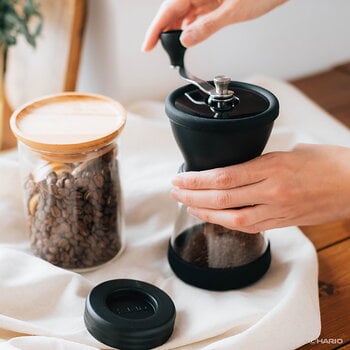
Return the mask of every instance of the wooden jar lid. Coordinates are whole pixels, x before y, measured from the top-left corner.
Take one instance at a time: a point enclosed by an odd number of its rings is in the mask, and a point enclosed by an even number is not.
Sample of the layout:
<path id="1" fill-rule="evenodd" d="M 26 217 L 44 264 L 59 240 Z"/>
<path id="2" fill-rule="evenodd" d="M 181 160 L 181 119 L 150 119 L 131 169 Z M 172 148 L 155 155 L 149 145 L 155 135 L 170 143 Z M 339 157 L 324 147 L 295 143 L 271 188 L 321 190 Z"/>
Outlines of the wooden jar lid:
<path id="1" fill-rule="evenodd" d="M 117 102 L 109 98 L 100 95 L 69 92 L 50 96 L 47 96 L 31 102 L 25 105 L 14 112 L 10 122 L 11 128 L 17 139 L 32 148 L 39 151 L 56 153 L 72 153 L 85 151 L 99 148 L 112 142 L 118 135 L 124 127 L 126 120 L 126 113 L 124 108 Z"/>

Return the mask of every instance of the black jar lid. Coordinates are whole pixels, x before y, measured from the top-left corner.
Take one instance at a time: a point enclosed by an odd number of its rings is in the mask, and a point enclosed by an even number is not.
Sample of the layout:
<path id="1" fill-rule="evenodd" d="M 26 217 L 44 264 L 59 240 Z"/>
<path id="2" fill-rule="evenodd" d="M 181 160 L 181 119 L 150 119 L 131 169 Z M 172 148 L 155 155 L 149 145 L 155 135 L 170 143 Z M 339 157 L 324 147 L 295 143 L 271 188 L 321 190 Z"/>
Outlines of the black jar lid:
<path id="1" fill-rule="evenodd" d="M 206 103 L 207 95 L 200 90 L 195 86 L 191 84 L 186 85 L 175 90 L 168 96 L 165 105 L 166 112 L 168 116 L 173 123 L 193 129 L 204 130 L 226 129 L 227 131 L 234 130 L 245 130 L 263 126 L 272 122 L 277 118 L 279 111 L 279 104 L 277 98 L 269 91 L 259 86 L 243 82 L 232 81 L 229 85 L 230 90 L 233 90 L 239 101 L 231 110 L 218 114 Z M 199 104 L 193 101 L 203 101 Z"/>
<path id="2" fill-rule="evenodd" d="M 128 279 L 117 279 L 104 282 L 93 288 L 86 299 L 84 318 L 85 324 L 88 330 L 96 339 L 105 344 L 119 349 L 128 350 L 141 350 L 150 349 L 161 345 L 167 341 L 171 335 L 174 327 L 176 312 L 174 304 L 170 298 L 165 292 L 153 285 L 140 281 Z"/>

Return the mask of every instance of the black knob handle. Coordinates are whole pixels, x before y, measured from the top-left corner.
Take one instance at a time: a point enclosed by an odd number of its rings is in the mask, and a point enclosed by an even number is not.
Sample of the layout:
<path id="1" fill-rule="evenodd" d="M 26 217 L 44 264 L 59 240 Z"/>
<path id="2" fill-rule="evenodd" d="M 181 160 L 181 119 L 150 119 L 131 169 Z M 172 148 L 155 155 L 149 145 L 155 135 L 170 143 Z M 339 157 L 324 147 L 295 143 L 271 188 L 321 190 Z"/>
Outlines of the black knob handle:
<path id="1" fill-rule="evenodd" d="M 169 56 L 170 60 L 172 66 L 180 66 L 180 67 L 184 66 L 184 57 L 186 49 L 181 43 L 179 39 L 182 32 L 182 30 L 170 30 L 172 31 L 162 32 L 160 36 L 161 43 L 163 47 Z"/>

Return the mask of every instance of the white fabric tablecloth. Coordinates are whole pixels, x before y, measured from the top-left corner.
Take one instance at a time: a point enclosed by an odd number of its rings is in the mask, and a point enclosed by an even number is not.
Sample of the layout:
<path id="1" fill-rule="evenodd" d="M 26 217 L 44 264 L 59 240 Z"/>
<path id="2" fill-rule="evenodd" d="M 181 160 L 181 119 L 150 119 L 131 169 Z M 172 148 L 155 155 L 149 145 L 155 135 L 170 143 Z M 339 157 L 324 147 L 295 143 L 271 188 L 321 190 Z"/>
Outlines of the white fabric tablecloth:
<path id="1" fill-rule="evenodd" d="M 160 103 L 141 102 L 129 108 L 127 127 L 123 133 L 121 151 L 121 173 L 126 209 L 126 249 L 121 257 L 99 269 L 82 275 L 58 268 L 32 255 L 29 248 L 22 205 L 17 156 L 14 152 L 0 157 L 0 336 L 0 349 L 65 350 L 107 348 L 91 337 L 85 329 L 83 315 L 85 298 L 93 286 L 108 279 L 123 278 L 140 279 L 156 285 L 168 293 L 176 304 L 177 316 L 173 337 L 159 349 L 247 350 L 258 349 L 294 349 L 316 338 L 320 332 L 320 322 L 317 280 L 317 256 L 314 248 L 308 239 L 295 227 L 268 231 L 273 256 L 271 268 L 264 278 L 254 285 L 241 290 L 228 292 L 211 292 L 191 287 L 175 277 L 168 265 L 166 258 L 166 249 L 176 215 L 177 205 L 169 196 L 170 182 L 182 161 Z M 266 151 L 290 149 L 297 142 L 330 143 L 350 146 L 350 133 L 292 87 L 284 83 L 265 78 L 256 78 L 254 82 L 267 88 L 276 94 L 281 104 L 281 113 Z"/>

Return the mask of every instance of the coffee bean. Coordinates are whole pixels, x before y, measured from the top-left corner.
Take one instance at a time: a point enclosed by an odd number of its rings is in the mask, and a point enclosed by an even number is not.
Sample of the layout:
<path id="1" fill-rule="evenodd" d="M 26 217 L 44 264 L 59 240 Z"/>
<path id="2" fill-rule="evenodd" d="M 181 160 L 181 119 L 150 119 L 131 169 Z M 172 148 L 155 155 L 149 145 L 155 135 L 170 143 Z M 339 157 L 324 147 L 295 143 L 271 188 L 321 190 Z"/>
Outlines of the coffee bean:
<path id="1" fill-rule="evenodd" d="M 120 209 L 121 203 L 119 177 L 115 149 L 112 149 L 102 156 L 82 162 L 69 164 L 57 163 L 50 163 L 29 175 L 25 183 L 25 189 L 27 197 L 27 208 L 31 247 L 36 255 L 54 264 L 65 268 L 74 269 L 94 267 L 102 264 L 113 258 L 121 250 L 121 242 L 119 229 L 121 217 Z"/>
<path id="2" fill-rule="evenodd" d="M 60 209 L 56 206 L 53 206 L 50 208 L 50 212 L 53 217 L 56 218 L 60 217 L 61 213 Z"/>
<path id="3" fill-rule="evenodd" d="M 53 171 L 49 173 L 46 178 L 47 183 L 54 184 L 56 184 L 57 178 L 57 174 Z"/>
<path id="4" fill-rule="evenodd" d="M 34 194 L 30 199 L 28 205 L 29 214 L 31 215 L 35 215 L 35 213 L 38 203 L 39 199 L 39 195 L 38 194 Z"/>
<path id="5" fill-rule="evenodd" d="M 50 246 L 48 249 L 49 253 L 52 253 L 53 255 L 57 254 L 59 250 L 57 246 Z"/>
<path id="6" fill-rule="evenodd" d="M 87 201 L 88 201 L 90 196 L 91 196 L 91 192 L 89 191 L 87 191 L 84 195 L 84 200 Z"/>
<path id="7" fill-rule="evenodd" d="M 93 179 L 96 186 L 101 188 L 102 186 L 103 188 L 104 181 L 104 177 L 99 174 L 98 174 L 94 176 Z"/>
<path id="8" fill-rule="evenodd" d="M 68 178 L 68 180 L 67 178 L 64 182 L 64 187 L 67 189 L 72 189 L 73 187 L 73 182 L 72 180 Z"/>

